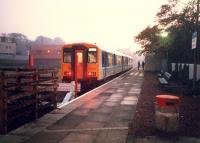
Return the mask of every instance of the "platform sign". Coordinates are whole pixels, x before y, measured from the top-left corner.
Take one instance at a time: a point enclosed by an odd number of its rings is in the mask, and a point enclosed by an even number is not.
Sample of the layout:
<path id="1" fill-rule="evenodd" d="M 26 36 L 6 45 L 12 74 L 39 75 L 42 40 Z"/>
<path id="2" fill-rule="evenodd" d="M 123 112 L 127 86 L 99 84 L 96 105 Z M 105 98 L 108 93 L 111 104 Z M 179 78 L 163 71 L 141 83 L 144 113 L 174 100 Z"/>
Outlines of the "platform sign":
<path id="1" fill-rule="evenodd" d="M 192 35 L 192 49 L 195 49 L 196 48 L 197 40 L 197 32 L 194 32 Z"/>
<path id="2" fill-rule="evenodd" d="M 70 89 L 70 83 L 58 83 L 58 86 L 57 91 L 69 91 Z"/>
<path id="3" fill-rule="evenodd" d="M 70 91 L 71 87 L 71 83 L 58 83 L 57 91 Z M 79 82 L 78 86 L 78 90 L 80 93 L 80 91 L 81 86 Z"/>

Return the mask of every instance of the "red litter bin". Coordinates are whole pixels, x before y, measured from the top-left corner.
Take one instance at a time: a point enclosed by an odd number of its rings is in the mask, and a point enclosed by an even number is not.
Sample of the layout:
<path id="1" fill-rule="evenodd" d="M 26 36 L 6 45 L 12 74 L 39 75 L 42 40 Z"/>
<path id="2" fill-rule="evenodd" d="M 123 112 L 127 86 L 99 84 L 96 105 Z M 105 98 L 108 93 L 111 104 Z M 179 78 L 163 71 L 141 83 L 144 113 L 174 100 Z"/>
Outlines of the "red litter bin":
<path id="1" fill-rule="evenodd" d="M 156 98 L 156 105 L 155 118 L 156 128 L 163 131 L 168 132 L 177 132 L 179 124 L 179 112 L 180 98 L 176 96 L 170 95 L 157 95 Z"/>

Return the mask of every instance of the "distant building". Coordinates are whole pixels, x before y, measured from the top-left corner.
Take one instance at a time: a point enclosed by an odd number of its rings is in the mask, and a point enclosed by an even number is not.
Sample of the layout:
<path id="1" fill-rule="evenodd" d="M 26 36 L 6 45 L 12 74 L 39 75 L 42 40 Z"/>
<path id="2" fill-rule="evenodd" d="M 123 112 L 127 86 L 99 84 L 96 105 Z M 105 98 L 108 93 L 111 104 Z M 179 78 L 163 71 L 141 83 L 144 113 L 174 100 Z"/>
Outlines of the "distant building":
<path id="1" fill-rule="evenodd" d="M 0 36 L 0 68 L 27 68 L 28 66 L 28 56 L 26 55 L 18 55 L 17 52 L 17 48 L 15 39 L 7 36 Z"/>
<path id="2" fill-rule="evenodd" d="M 61 49 L 63 45 L 33 45 L 31 48 L 31 53 L 34 57 L 36 59 L 60 59 L 61 51 Z"/>
<path id="3" fill-rule="evenodd" d="M 35 45 L 31 47 L 31 49 L 30 53 L 33 57 L 34 61 L 34 67 L 37 68 L 58 68 L 60 67 L 61 51 L 63 45 Z"/>
<path id="4" fill-rule="evenodd" d="M 9 37 L 3 36 L 1 36 L 0 39 L 0 54 L 3 55 L 1 54 L 10 55 L 16 55 L 16 44 L 14 39 Z"/>

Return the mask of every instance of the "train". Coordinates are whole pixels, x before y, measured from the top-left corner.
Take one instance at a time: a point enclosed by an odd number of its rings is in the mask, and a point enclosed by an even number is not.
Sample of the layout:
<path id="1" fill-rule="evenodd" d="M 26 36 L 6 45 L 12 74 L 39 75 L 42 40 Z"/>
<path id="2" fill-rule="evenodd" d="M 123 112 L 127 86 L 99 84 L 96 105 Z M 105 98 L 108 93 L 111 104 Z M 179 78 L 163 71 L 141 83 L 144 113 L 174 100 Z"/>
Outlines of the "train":
<path id="1" fill-rule="evenodd" d="M 127 55 L 117 52 L 113 52 L 101 49 L 96 44 L 86 43 L 74 43 L 70 44 L 67 44 L 63 46 L 61 56 L 62 54 L 61 61 L 61 78 L 63 82 L 70 82 L 76 80 L 80 83 L 81 83 L 81 86 L 95 84 L 107 78 L 117 74 L 128 70 L 132 68 L 133 62 L 133 58 Z"/>

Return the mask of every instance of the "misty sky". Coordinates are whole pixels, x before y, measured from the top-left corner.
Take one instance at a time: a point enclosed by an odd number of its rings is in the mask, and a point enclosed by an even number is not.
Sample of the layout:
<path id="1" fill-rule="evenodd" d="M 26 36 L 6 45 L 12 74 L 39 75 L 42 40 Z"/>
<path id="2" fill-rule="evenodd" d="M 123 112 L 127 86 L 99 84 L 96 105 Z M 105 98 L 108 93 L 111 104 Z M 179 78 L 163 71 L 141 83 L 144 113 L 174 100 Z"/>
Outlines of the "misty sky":
<path id="1" fill-rule="evenodd" d="M 134 44 L 133 38 L 142 30 L 148 25 L 152 25 L 155 20 L 155 14 L 159 11 L 159 7 L 163 4 L 167 3 L 167 0 L 0 0 L 0 33 L 6 33 L 17 32 L 25 34 L 29 39 L 34 40 L 37 36 L 42 35 L 52 38 L 55 38 L 56 36 L 60 37 L 64 39 L 66 43 L 77 42 L 88 42 L 95 43 L 100 46 L 113 49 L 126 49 L 131 48 L 131 50 L 137 50 L 138 46 Z"/>

